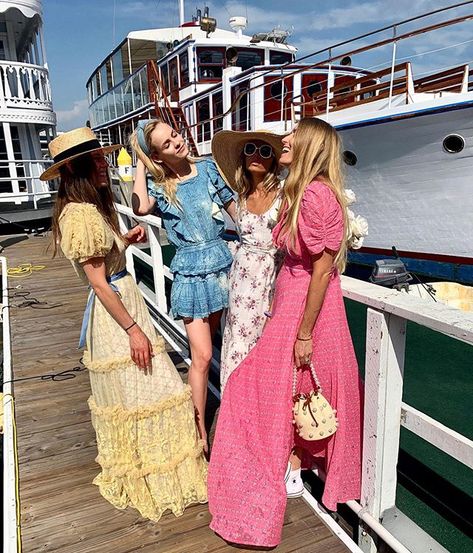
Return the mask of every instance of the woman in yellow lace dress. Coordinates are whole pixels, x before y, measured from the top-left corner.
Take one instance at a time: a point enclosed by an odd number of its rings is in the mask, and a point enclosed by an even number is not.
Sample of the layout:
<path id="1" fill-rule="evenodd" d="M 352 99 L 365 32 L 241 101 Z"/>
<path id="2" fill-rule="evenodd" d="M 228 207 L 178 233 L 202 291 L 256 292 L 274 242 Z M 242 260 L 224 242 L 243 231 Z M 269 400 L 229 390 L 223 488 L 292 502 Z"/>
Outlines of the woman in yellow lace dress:
<path id="1" fill-rule="evenodd" d="M 182 514 L 187 505 L 207 501 L 206 479 L 207 465 L 202 453 L 203 444 L 198 437 L 189 387 L 184 384 L 165 350 L 164 339 L 156 333 L 144 301 L 134 280 L 126 271 L 125 248 L 127 244 L 144 240 L 144 230 L 137 226 L 122 238 L 119 232 L 117 216 L 114 210 L 105 154 L 115 147 L 102 148 L 90 129 L 84 128 L 65 133 L 51 142 L 49 148 L 55 164 L 42 175 L 43 180 L 59 177 L 60 182 L 53 223 L 55 244 L 72 263 L 79 277 L 92 286 L 82 331 L 86 344 L 84 363 L 89 370 L 92 394 L 89 403 L 97 439 L 98 461 L 102 470 L 94 481 L 103 496 L 119 510 L 133 505 L 145 518 L 157 521 L 166 510 L 170 510 L 177 516 Z"/>

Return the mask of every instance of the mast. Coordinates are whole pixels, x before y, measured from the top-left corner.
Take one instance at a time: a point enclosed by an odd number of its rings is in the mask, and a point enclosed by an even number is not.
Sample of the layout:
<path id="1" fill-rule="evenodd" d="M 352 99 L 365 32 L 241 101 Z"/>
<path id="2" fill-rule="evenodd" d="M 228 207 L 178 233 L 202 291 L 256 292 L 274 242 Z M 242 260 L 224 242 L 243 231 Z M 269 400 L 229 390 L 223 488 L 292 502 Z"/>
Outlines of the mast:
<path id="1" fill-rule="evenodd" d="M 180 26 L 181 26 L 185 23 L 184 8 L 184 0 L 179 0 L 179 16 Z"/>

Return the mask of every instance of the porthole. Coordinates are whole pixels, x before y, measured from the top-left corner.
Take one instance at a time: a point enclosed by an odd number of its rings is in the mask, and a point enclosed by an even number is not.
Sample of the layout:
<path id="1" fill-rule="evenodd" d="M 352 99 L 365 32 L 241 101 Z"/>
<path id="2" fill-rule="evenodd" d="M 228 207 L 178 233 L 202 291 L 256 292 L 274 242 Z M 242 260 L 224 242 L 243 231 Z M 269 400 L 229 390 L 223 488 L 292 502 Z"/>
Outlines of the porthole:
<path id="1" fill-rule="evenodd" d="M 459 153 L 464 149 L 465 145 L 465 141 L 463 137 L 456 134 L 452 134 L 445 137 L 443 141 L 443 147 L 446 152 L 451 153 Z"/>
<path id="2" fill-rule="evenodd" d="M 285 98 L 287 93 L 287 87 L 284 85 L 279 80 L 271 85 L 270 90 L 271 97 L 276 100 L 281 100 L 281 98 Z"/>
<path id="3" fill-rule="evenodd" d="M 350 166 L 354 166 L 356 165 L 358 160 L 356 155 L 355 153 L 351 151 L 345 150 L 342 155 L 345 163 Z"/>

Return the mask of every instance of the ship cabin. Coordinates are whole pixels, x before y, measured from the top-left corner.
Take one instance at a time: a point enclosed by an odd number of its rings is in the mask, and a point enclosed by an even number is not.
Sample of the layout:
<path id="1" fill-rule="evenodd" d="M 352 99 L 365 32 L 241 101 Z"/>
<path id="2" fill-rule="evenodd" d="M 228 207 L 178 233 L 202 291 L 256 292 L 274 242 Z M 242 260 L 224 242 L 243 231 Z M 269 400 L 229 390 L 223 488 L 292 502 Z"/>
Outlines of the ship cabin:
<path id="1" fill-rule="evenodd" d="M 351 67 L 349 58 L 339 65 L 325 65 L 314 67 L 294 64 L 297 49 L 287 44 L 288 32 L 280 29 L 249 36 L 242 33 L 246 23 L 245 17 L 230 18 L 231 31 L 219 29 L 209 30 L 205 24 L 209 17 L 198 15 L 193 21 L 174 28 L 135 31 L 130 33 L 94 71 L 87 82 L 91 126 L 104 144 L 116 142 L 125 144 L 138 119 L 159 116 L 183 132 L 195 154 L 209 154 L 212 135 L 222 129 L 244 130 L 257 129 L 287 130 L 298 117 L 312 115 L 325 110 L 327 99 L 327 83 L 331 91 L 335 85 L 344 94 L 355 90 L 354 80 L 362 78 L 368 79 L 367 84 L 375 84 L 377 80 L 369 78 L 369 72 Z M 350 102 L 354 99 L 347 97 L 342 100 L 339 107 Z M 334 98 L 330 91 L 329 98 L 334 109 Z"/>

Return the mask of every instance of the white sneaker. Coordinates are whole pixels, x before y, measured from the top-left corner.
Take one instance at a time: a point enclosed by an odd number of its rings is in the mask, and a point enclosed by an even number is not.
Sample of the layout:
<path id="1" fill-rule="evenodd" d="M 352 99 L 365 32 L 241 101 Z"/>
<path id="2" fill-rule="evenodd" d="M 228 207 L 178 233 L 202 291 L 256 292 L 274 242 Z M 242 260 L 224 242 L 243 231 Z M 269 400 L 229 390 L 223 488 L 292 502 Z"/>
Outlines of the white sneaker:
<path id="1" fill-rule="evenodd" d="M 297 498 L 302 496 L 305 490 L 301 476 L 301 469 L 291 470 L 291 466 L 288 462 L 288 467 L 286 471 L 285 478 L 286 492 L 288 498 Z"/>

